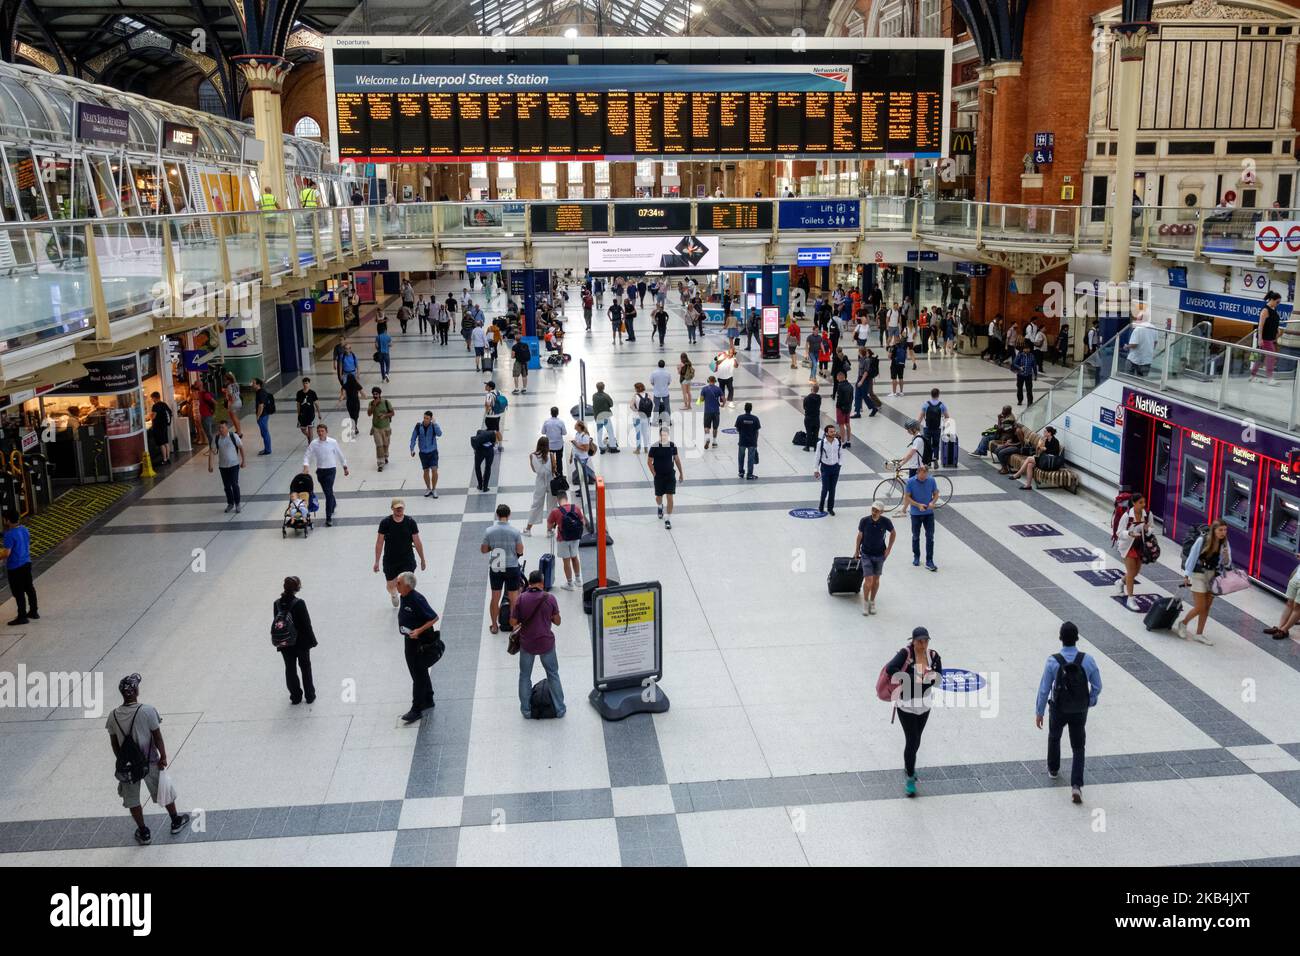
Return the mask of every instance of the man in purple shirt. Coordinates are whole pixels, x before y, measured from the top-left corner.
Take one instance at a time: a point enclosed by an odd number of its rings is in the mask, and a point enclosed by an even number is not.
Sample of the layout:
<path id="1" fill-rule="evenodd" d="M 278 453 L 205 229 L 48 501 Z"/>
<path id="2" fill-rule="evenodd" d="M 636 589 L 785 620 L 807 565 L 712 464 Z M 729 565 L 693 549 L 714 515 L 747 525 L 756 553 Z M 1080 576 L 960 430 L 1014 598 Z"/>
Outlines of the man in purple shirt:
<path id="1" fill-rule="evenodd" d="M 526 589 L 517 600 L 510 621 L 512 629 L 519 628 L 520 643 L 519 660 L 520 667 L 518 688 L 522 714 L 526 718 L 534 717 L 531 709 L 532 673 L 535 659 L 540 658 L 546 674 L 556 718 L 563 717 L 566 711 L 555 648 L 555 636 L 550 625 L 560 625 L 561 618 L 555 597 L 544 590 L 544 579 L 541 570 L 534 570 L 529 575 Z"/>

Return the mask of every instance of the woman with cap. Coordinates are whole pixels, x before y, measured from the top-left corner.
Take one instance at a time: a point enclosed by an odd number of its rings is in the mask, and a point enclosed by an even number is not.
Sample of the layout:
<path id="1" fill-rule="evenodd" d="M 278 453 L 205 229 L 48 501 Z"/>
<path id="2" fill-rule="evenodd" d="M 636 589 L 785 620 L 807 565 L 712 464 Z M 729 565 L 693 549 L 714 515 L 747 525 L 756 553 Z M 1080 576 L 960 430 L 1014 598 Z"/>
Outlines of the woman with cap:
<path id="1" fill-rule="evenodd" d="M 895 686 L 893 697 L 896 713 L 905 736 L 904 760 L 906 777 L 905 792 L 908 797 L 914 797 L 917 791 L 915 766 L 922 735 L 927 723 L 935 685 L 939 679 L 942 666 L 939 654 L 929 649 L 930 637 L 927 628 L 917 626 L 913 631 L 910 643 L 899 651 L 884 668 Z"/>

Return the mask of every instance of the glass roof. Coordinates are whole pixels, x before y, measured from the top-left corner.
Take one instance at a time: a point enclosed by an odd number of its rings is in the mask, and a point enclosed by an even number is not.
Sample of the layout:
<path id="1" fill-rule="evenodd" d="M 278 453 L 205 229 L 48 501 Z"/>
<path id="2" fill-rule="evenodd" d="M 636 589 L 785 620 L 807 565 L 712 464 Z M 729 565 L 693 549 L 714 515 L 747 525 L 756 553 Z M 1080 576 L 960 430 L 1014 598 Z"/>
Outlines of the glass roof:
<path id="1" fill-rule="evenodd" d="M 630 34 L 672 35 L 681 33 L 686 29 L 689 13 L 700 13 L 704 4 L 687 0 L 470 0 L 471 15 L 486 35 L 499 28 L 508 34 L 518 34 L 542 23 L 559 20 L 594 25 L 601 16 L 607 33 L 611 26 Z"/>

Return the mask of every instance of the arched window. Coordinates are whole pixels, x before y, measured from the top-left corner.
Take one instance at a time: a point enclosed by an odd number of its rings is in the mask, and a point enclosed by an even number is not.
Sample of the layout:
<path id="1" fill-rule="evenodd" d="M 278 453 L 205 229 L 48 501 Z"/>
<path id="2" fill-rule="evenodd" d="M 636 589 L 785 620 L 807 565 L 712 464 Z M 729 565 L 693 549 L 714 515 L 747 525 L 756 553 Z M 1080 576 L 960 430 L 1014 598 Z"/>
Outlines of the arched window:
<path id="1" fill-rule="evenodd" d="M 310 139 L 319 139 L 321 136 L 321 128 L 318 122 L 310 116 L 305 115 L 296 122 L 293 129 L 293 135 L 303 138 Z"/>
<path id="2" fill-rule="evenodd" d="M 220 116 L 225 116 L 225 106 L 221 96 L 209 80 L 203 79 L 198 86 L 198 107 L 201 111 Z"/>

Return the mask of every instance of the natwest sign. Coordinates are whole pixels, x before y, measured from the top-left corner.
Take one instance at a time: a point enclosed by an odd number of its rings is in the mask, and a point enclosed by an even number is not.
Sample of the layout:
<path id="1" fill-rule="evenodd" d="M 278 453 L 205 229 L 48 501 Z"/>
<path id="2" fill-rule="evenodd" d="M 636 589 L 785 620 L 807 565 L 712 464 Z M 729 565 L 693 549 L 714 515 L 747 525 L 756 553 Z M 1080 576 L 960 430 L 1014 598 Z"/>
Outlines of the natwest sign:
<path id="1" fill-rule="evenodd" d="M 1158 418 L 1167 420 L 1169 416 L 1169 406 L 1148 397 L 1140 395 L 1133 395 L 1131 403 L 1135 409 Z"/>

